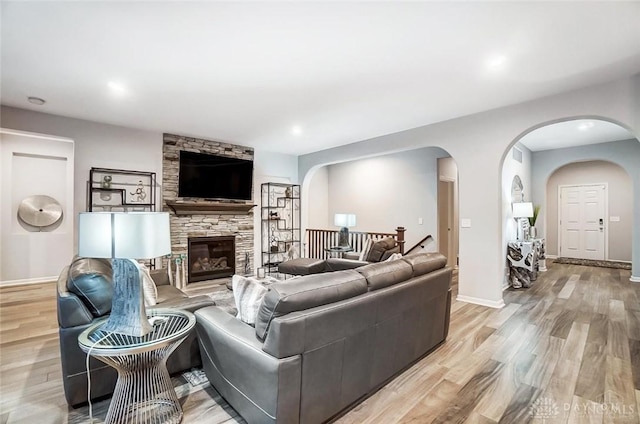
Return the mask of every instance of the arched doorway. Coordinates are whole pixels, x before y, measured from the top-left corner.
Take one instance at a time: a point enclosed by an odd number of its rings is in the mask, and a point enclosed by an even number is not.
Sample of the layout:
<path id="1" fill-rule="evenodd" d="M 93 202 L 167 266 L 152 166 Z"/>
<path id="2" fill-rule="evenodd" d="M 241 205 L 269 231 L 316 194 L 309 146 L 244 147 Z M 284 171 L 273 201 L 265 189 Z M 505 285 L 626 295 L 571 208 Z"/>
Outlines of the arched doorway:
<path id="1" fill-rule="evenodd" d="M 524 165 L 526 178 L 529 182 L 530 201 L 540 206 L 542 211 L 536 225 L 542 237 L 549 237 L 548 231 L 557 231 L 553 226 L 549 229 L 549 207 L 557 208 L 557 202 L 550 205 L 547 190 L 547 183 L 554 172 L 560 168 L 571 163 L 593 161 L 607 161 L 618 165 L 625 170 L 632 182 L 632 193 L 629 198 L 634 212 L 631 219 L 632 249 L 631 259 L 633 263 L 631 281 L 640 281 L 640 221 L 638 193 L 640 192 L 640 173 L 637 168 L 640 161 L 640 143 L 626 127 L 609 119 L 598 117 L 570 118 L 544 123 L 531 128 L 524 132 L 510 144 L 504 155 L 502 165 L 504 178 L 504 168 L 508 167 L 514 149 L 521 149 L 529 159 Z M 502 200 L 503 204 L 503 240 L 505 244 L 509 236 L 509 224 L 513 219 L 510 213 L 511 196 L 503 178 Z M 603 223 L 609 224 L 609 216 L 604 216 Z M 555 248 L 553 244 L 549 247 Z"/>
<path id="2" fill-rule="evenodd" d="M 305 175 L 302 188 L 303 228 L 335 229 L 333 217 L 337 213 L 347 213 L 356 215 L 356 226 L 350 230 L 368 232 L 393 232 L 397 226 L 405 227 L 405 252 L 416 246 L 415 250 L 437 251 L 446 247 L 452 265 L 456 266 L 458 253 L 458 215 L 457 208 L 458 178 L 457 165 L 447 152 L 437 147 L 425 147 L 416 149 L 315 166 Z M 440 209 L 447 211 L 448 221 L 446 227 L 442 225 Z M 446 239 L 447 243 L 441 244 L 441 239 Z M 445 196 L 444 187 L 448 189 Z"/>

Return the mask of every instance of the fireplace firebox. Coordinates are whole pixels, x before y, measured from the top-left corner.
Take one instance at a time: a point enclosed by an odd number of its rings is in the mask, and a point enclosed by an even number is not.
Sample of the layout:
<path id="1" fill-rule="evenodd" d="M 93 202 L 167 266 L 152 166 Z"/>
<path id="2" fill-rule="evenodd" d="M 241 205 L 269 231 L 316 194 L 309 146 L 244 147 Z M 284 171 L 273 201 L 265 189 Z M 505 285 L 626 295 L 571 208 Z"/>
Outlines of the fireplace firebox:
<path id="1" fill-rule="evenodd" d="M 213 237 L 188 237 L 188 283 L 214 279 L 232 276 L 235 272 L 235 236 L 215 236 Z"/>

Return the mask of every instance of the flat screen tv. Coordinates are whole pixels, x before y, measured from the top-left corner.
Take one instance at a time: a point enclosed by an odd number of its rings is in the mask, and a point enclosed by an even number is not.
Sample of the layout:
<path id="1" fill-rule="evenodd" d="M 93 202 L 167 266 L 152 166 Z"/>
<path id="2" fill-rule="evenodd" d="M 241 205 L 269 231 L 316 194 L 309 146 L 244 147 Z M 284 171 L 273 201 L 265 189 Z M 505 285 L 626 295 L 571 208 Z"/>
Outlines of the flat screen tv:
<path id="1" fill-rule="evenodd" d="M 178 197 L 185 197 L 248 200 L 252 200 L 253 161 L 208 154 L 198 153 L 187 151 L 180 151 L 179 162 L 179 174 Z"/>

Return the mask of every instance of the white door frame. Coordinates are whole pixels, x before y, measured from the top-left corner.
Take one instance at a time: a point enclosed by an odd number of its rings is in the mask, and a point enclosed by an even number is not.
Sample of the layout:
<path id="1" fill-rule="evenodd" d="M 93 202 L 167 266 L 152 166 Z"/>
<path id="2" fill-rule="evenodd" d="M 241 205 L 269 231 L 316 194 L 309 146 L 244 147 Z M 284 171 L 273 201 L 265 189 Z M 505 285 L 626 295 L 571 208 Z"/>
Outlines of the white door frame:
<path id="1" fill-rule="evenodd" d="M 558 257 L 562 257 L 562 228 L 561 224 L 562 214 L 562 205 L 561 194 L 563 188 L 603 185 L 605 193 L 603 197 L 604 201 L 604 215 L 603 219 L 604 235 L 604 260 L 609 260 L 608 218 L 609 217 L 608 208 L 608 183 L 604 182 L 599 183 L 570 184 L 558 185 L 557 190 L 557 203 L 558 207 L 557 211 L 558 227 L 557 239 L 558 245 Z"/>

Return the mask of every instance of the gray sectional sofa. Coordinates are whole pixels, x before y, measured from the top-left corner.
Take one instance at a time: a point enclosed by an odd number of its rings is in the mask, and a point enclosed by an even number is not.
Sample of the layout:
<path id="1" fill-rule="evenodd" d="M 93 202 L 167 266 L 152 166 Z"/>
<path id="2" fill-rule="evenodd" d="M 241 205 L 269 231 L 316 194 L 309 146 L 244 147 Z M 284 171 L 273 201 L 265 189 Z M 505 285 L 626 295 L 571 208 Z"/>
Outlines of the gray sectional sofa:
<path id="1" fill-rule="evenodd" d="M 451 297 L 451 269 L 446 266 L 446 258 L 439 254 L 419 254 L 407 256 L 399 260 L 366 265 L 356 269 L 309 275 L 271 285 L 261 304 L 255 329 L 216 307 L 202 308 L 196 312 L 198 338 L 205 371 L 211 383 L 239 414 L 250 423 L 321 423 L 354 406 L 446 339 L 448 333 Z"/>

